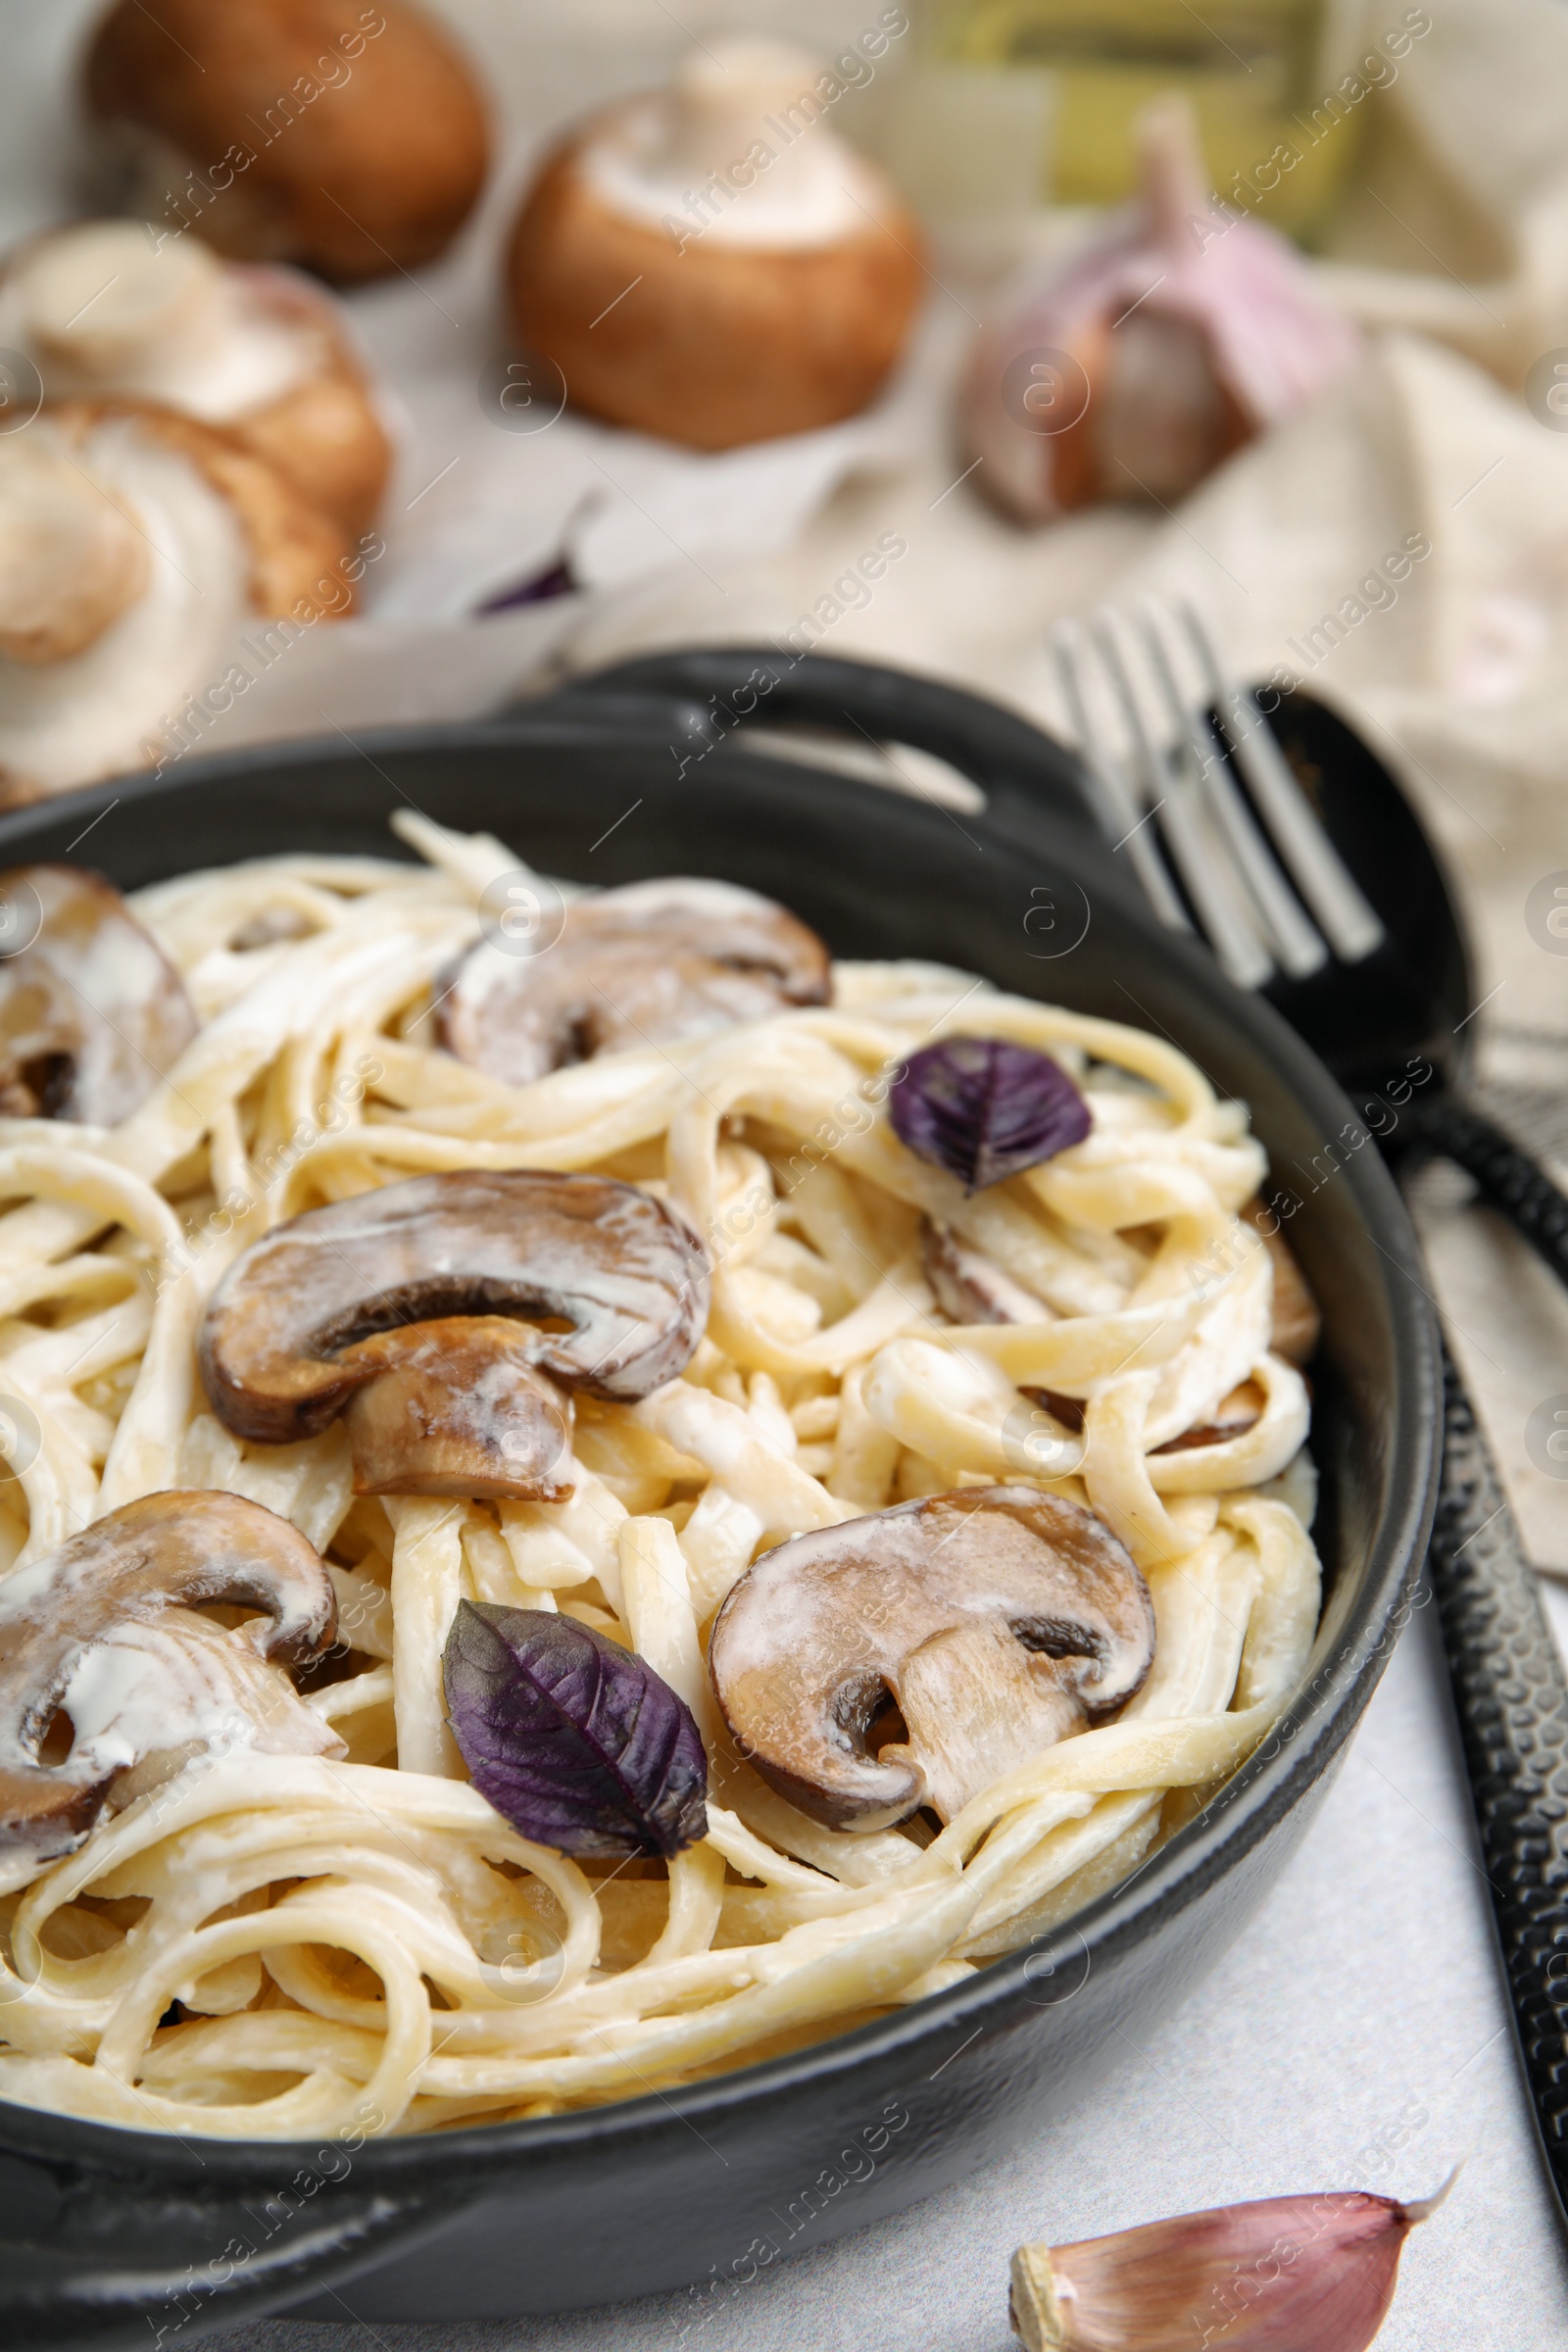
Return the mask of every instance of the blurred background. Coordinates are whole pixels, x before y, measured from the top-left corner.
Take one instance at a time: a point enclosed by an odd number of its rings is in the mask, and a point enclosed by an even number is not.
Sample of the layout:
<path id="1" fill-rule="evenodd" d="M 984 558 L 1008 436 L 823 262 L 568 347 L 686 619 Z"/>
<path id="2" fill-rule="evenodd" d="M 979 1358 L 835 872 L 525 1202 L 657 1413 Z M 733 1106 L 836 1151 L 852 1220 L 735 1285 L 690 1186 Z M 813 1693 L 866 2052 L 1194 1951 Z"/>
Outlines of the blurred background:
<path id="1" fill-rule="evenodd" d="M 135 722 L 149 760 L 284 734 L 479 714 L 566 676 L 652 647 L 714 640 L 886 661 L 980 687 L 1058 732 L 1070 726 L 1049 642 L 1057 620 L 1156 596 L 1198 604 L 1237 676 L 1300 682 L 1350 716 L 1401 778 L 1462 879 L 1480 952 L 1482 1067 L 1545 1150 L 1567 1148 L 1568 959 L 1528 911 L 1568 857 L 1568 14 L 1549 0 L 433 0 L 492 132 L 476 199 L 430 247 L 333 283 L 334 317 L 391 454 L 351 617 L 311 618 L 220 709 L 200 690 L 223 665 L 214 644 Z M 223 153 L 199 126 L 167 142 L 174 84 L 202 62 L 157 24 L 166 0 L 122 2 L 170 43 L 125 105 L 162 128 L 162 179 L 113 182 L 81 84 L 105 0 L 0 0 L 0 247 L 17 248 L 116 202 L 164 253 L 205 208 L 177 197 Z M 1434 1199 L 1426 1235 L 1457 1306 L 1507 1297 L 1516 1354 L 1486 1377 L 1494 1432 L 1538 1556 L 1568 1571 L 1568 1489 L 1534 1468 L 1518 1435 L 1568 1341 L 1563 1307 L 1500 1235 L 1459 1249 L 1458 1201 Z M 915 754 L 869 743 L 848 760 L 878 781 L 963 804 L 960 781 Z M 350 78 L 276 140 L 285 160 L 368 88 L 394 36 L 371 31 Z M 770 119 L 790 166 L 710 193 L 751 135 L 743 121 Z M 419 109 L 370 131 L 357 170 L 375 175 L 430 127 Z M 38 680 L 0 664 L 0 773 Z M 233 28 L 263 0 L 179 1 L 179 24 Z M 805 250 L 827 265 L 842 245 L 870 272 L 802 292 Z M 768 115 L 791 91 L 817 93 L 794 133 Z M 263 67 L 242 120 L 271 104 Z M 788 41 L 771 65 L 737 41 Z M 310 264 L 285 238 L 262 260 Z"/>

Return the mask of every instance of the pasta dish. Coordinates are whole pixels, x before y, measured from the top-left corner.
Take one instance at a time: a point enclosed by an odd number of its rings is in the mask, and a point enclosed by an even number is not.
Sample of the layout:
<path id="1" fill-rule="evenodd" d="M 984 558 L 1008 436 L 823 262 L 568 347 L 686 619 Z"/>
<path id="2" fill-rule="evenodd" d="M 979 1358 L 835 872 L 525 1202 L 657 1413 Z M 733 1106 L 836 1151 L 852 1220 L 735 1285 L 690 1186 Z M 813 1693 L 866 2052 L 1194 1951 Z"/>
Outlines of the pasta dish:
<path id="1" fill-rule="evenodd" d="M 1129 1878 L 1257 1746 L 1301 1677 L 1319 1612 L 1308 1433 L 1313 1304 L 1258 1196 L 1267 1168 L 1245 1112 L 1161 1036 L 1015 998 L 939 964 L 834 961 L 802 922 L 752 894 L 695 881 L 558 892 L 499 843 L 402 814 L 393 823 L 420 859 L 280 855 L 119 895 L 92 876 L 41 865 L 0 879 L 0 2098 L 141 2129 L 241 2137 L 423 2131 L 636 2097 L 787 2051 L 960 1982 Z"/>

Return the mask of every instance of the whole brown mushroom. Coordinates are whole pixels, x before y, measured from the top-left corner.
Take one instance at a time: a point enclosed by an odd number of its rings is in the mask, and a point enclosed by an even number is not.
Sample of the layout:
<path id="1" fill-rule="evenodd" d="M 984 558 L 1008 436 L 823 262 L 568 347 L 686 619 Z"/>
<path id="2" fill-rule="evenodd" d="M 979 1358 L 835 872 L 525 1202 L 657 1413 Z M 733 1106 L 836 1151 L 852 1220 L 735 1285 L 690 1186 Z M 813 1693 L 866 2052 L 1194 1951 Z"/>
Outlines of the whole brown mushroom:
<path id="1" fill-rule="evenodd" d="M 332 279 L 350 281 L 419 266 L 443 252 L 470 212 L 487 175 L 489 139 L 484 104 L 468 65 L 443 28 L 406 0 L 115 0 L 96 31 L 85 61 L 85 98 L 123 170 L 127 210 L 142 212 L 157 228 L 193 228 L 220 251 L 243 260 L 298 260 Z"/>
<path id="2" fill-rule="evenodd" d="M 0 274 L 0 348 L 21 352 L 37 368 L 45 399 L 115 397 L 149 402 L 222 428 L 284 475 L 310 504 L 356 536 L 372 522 L 390 466 L 391 447 L 341 314 L 329 295 L 294 271 L 222 262 L 196 236 L 150 239 L 143 223 L 85 221 L 34 238 L 13 255 Z"/>
<path id="3" fill-rule="evenodd" d="M 255 673 L 234 665 L 234 640 L 258 618 L 286 617 L 298 628 L 351 612 L 357 564 L 341 530 L 271 466 L 223 429 L 139 402 L 78 400 L 44 409 L 25 429 L 0 437 L 0 806 L 15 806 L 149 762 L 174 740 L 188 744 L 246 689 Z"/>
<path id="4" fill-rule="evenodd" d="M 578 128 L 546 162 L 517 218 L 508 265 L 514 315 L 522 343 L 559 368 L 574 405 L 612 422 L 710 451 L 821 427 L 858 412 L 876 395 L 904 349 L 924 284 L 921 230 L 890 185 L 822 120 L 835 82 L 808 54 L 778 42 L 735 38 L 699 51 L 672 87 L 612 106 Z"/>

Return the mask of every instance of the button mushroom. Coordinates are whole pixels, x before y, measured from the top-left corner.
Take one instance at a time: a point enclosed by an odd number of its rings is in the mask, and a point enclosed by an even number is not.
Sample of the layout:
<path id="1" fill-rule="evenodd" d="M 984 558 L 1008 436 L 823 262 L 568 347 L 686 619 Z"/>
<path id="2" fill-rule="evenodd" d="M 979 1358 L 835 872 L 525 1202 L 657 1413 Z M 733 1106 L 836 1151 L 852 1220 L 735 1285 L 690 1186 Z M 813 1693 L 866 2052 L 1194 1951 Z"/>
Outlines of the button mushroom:
<path id="1" fill-rule="evenodd" d="M 122 208 L 168 236 L 194 230 L 220 251 L 250 260 L 298 260 L 335 280 L 372 277 L 418 267 L 443 251 L 471 209 L 488 170 L 488 135 L 484 104 L 465 58 L 438 21 L 401 0 L 356 9 L 338 0 L 116 0 L 100 20 L 85 56 L 85 101 L 126 181 Z"/>
<path id="2" fill-rule="evenodd" d="M 166 748 L 188 748 L 246 690 L 255 672 L 236 660 L 238 633 L 260 617 L 286 617 L 297 626 L 341 616 L 353 607 L 352 557 L 340 526 L 272 466 L 222 428 L 172 411 L 122 401 L 70 400 L 42 411 L 25 429 L 0 436 L 0 805 L 17 805 L 146 763 Z"/>
<path id="3" fill-rule="evenodd" d="M 923 291 L 922 232 L 890 183 L 821 118 L 846 83 L 794 45 L 745 35 L 697 44 L 671 88 L 638 94 L 596 113 L 546 159 L 516 220 L 507 262 L 514 318 L 524 346 L 557 365 L 575 405 L 612 422 L 708 450 L 823 427 L 863 408 L 881 387 L 905 345 Z"/>
<path id="4" fill-rule="evenodd" d="M 139 221 L 89 221 L 49 232 L 24 245 L 0 274 L 0 347 L 22 352 L 38 369 L 45 399 L 107 395 L 150 401 L 228 429 L 355 535 L 373 521 L 390 462 L 389 446 L 342 318 L 330 297 L 294 272 L 223 262 L 196 237 L 151 239 Z"/>
<path id="5" fill-rule="evenodd" d="M 411 1180 L 297 1216 L 252 1248 L 226 1274 L 209 1305 L 200 1343 L 201 1375 L 216 1412 L 240 1437 L 286 1444 L 316 1433 L 346 1407 L 358 1493 L 489 1495 L 550 1500 L 571 1494 L 554 1475 L 568 1449 L 571 1391 L 631 1402 L 679 1374 L 706 1324 L 710 1268 L 700 1245 L 671 1209 L 631 1186 L 587 1174 L 461 1171 Z"/>
<path id="6" fill-rule="evenodd" d="M 113 886 L 93 872 L 65 865 L 38 864 L 0 871 L 0 1112 L 15 1116 L 43 1116 L 113 1127 L 130 1114 L 172 1067 L 196 1031 L 197 1018 L 178 974 Z"/>
<path id="7" fill-rule="evenodd" d="M 921 1227 L 924 1266 L 939 1307 L 956 1325 L 1052 1320 L 1052 1309 L 981 1250 L 964 1242 L 951 1227 L 928 1218 Z M 1318 1309 L 1297 1260 L 1260 1200 L 1253 1200 L 1241 1212 L 1263 1235 L 1273 1270 L 1270 1348 L 1302 1366 L 1315 1351 L 1321 1327 Z M 1256 1384 L 1248 1380 L 1234 1389 L 1217 1403 L 1212 1419 L 1170 1440 L 1156 1450 L 1167 1452 L 1223 1443 L 1245 1433 L 1263 1411 L 1263 1396 Z M 1044 1403 L 1071 1430 L 1082 1428 L 1083 1403 L 1041 1388 L 1022 1392 Z"/>
<path id="8" fill-rule="evenodd" d="M 78 1844 L 111 1793 L 116 1777 L 151 1757 L 238 1743 L 280 1752 L 334 1752 L 340 1743 L 296 1698 L 279 1667 L 314 1663 L 335 1637 L 335 1600 L 327 1569 L 305 1537 L 267 1508 L 224 1492 L 157 1492 L 105 1516 L 52 1552 L 0 1582 L 0 1848 L 24 1848 L 43 1860 Z M 253 1606 L 269 1622 L 228 1633 L 189 1613 L 211 1602 Z M 69 1715 L 75 1734 L 71 1752 L 61 1763 L 40 1763 L 40 1749 L 58 1712 Z"/>
<path id="9" fill-rule="evenodd" d="M 964 1489 L 796 1538 L 761 1557 L 736 1584 L 715 1620 L 709 1658 L 715 1694 L 735 1740 L 769 1786 L 817 1822 L 863 1833 L 900 1823 L 925 1804 L 949 1821 L 997 1778 L 1062 1738 L 1105 1719 L 1138 1691 L 1153 1659 L 1154 1620 L 1149 1590 L 1131 1558 L 1101 1521 L 1080 1506 L 1023 1485 Z"/>
<path id="10" fill-rule="evenodd" d="M 540 955 L 514 956 L 482 940 L 461 959 L 438 1014 L 440 1040 L 449 1052 L 505 1083 L 518 1085 L 600 1053 L 696 1037 L 796 1005 L 825 1004 L 831 993 L 831 963 L 825 945 L 789 910 L 749 890 L 710 880 L 672 878 L 612 889 L 569 904 L 564 931 L 555 946 Z"/>

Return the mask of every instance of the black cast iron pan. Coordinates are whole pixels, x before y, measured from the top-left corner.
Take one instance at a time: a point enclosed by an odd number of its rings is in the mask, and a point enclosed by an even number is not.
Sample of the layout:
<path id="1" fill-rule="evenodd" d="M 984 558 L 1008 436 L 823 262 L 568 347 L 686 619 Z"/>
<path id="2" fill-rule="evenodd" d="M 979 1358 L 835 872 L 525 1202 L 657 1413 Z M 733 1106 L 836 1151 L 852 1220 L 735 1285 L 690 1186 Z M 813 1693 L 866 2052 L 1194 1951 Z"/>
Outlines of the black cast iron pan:
<path id="1" fill-rule="evenodd" d="M 1122 2025 L 1148 2030 L 1240 1934 L 1300 1837 L 1392 1647 L 1432 1519 L 1439 1415 L 1436 1344 L 1411 1233 L 1390 1177 L 1367 1151 L 1307 1200 L 1290 1229 L 1326 1318 L 1316 1420 L 1328 1598 L 1313 1673 L 1278 1733 L 1135 1879 L 1048 1938 L 962 1984 L 837 2040 L 693 2088 L 572 2115 L 364 2144 L 183 2141 L 0 2106 L 0 2329 L 18 2345 L 162 2345 L 272 2309 L 372 2321 L 541 2314 L 752 2270 L 915 2201 L 1015 2144 L 1065 2090 L 1114 2064 Z M 724 876 L 778 896 L 846 955 L 936 957 L 1016 991 L 1162 1030 L 1199 1060 L 1221 1091 L 1246 1099 L 1275 1164 L 1308 1163 L 1350 1115 L 1347 1100 L 1270 1006 L 1233 991 L 1201 952 L 1158 930 L 1119 885 L 1068 754 L 1006 713 L 925 682 L 807 658 L 772 710 L 822 726 L 851 709 L 865 731 L 936 750 L 982 783 L 987 812 L 965 816 L 737 746 L 703 696 L 590 683 L 494 723 L 249 751 L 109 786 L 0 818 L 0 863 L 66 857 L 90 824 L 92 859 L 122 886 L 282 848 L 396 854 L 386 815 L 410 803 L 451 826 L 493 830 L 543 870 L 602 884 L 676 871 Z"/>

